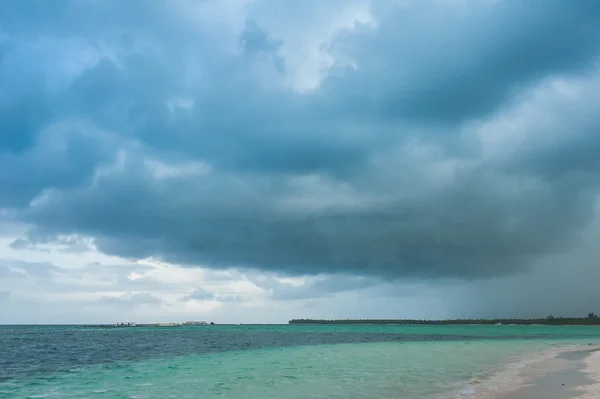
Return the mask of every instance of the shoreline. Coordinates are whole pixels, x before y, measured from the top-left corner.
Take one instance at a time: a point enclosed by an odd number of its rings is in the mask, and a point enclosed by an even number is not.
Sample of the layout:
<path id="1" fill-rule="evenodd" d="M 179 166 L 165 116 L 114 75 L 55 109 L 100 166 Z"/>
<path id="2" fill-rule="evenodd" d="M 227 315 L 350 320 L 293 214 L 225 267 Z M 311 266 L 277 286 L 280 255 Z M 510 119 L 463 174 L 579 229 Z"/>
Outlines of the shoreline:
<path id="1" fill-rule="evenodd" d="M 600 348 L 590 354 L 584 361 L 585 365 L 582 371 L 583 371 L 591 382 L 585 385 L 580 386 L 576 389 L 581 393 L 576 399 L 583 399 L 600 398 Z"/>
<path id="2" fill-rule="evenodd" d="M 600 398 L 600 344 L 580 344 L 546 349 L 517 361 L 508 363 L 500 370 L 481 380 L 471 380 L 465 383 L 465 387 L 444 398 L 495 399 L 594 399 Z"/>

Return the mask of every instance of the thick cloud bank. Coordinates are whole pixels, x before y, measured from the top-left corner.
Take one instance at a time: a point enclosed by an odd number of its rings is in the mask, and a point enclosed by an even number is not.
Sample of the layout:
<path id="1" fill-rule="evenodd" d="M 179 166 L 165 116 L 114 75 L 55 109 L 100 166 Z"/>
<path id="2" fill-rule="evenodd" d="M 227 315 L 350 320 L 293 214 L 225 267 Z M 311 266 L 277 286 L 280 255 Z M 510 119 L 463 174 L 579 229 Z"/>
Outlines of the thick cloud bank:
<path id="1" fill-rule="evenodd" d="M 594 211 L 600 180 L 600 5 L 596 0 L 402 1 L 192 1 L 27 0 L 0 3 L 0 218 L 32 226 L 28 234 L 13 243 L 13 248 L 32 248 L 53 242 L 77 252 L 91 245 L 106 253 L 134 259 L 149 257 L 189 265 L 216 268 L 245 267 L 294 275 L 336 273 L 391 277 L 450 277 L 471 278 L 506 275 L 522 270 L 537 259 L 575 244 Z M 150 297 L 131 297 L 122 301 L 155 300 Z"/>

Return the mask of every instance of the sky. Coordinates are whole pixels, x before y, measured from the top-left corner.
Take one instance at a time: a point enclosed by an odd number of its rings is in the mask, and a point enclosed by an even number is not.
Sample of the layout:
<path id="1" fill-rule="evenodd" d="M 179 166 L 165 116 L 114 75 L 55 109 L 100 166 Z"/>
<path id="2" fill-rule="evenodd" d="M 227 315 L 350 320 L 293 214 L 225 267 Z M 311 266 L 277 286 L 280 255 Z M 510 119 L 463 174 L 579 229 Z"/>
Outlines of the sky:
<path id="1" fill-rule="evenodd" d="M 0 323 L 95 323 L 204 320 L 220 323 L 284 323 L 293 318 L 424 318 L 581 316 L 600 311 L 600 249 L 600 52 L 600 3 L 596 0 L 304 0 L 300 1 L 258 0 L 31 0 L 0 2 Z"/>

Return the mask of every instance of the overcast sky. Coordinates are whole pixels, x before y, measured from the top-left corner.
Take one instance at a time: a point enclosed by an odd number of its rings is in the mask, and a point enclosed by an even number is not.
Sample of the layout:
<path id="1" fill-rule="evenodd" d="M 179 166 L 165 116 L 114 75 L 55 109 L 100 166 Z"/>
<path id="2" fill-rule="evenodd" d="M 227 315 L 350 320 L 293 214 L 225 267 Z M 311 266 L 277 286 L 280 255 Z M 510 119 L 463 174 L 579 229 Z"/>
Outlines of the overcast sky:
<path id="1" fill-rule="evenodd" d="M 30 0 L 0 2 L 0 323 L 80 323 L 134 321 L 286 322 L 291 318 L 420 318 L 579 315 L 600 311 L 600 207 L 600 3 L 596 0 L 218 0 Z"/>

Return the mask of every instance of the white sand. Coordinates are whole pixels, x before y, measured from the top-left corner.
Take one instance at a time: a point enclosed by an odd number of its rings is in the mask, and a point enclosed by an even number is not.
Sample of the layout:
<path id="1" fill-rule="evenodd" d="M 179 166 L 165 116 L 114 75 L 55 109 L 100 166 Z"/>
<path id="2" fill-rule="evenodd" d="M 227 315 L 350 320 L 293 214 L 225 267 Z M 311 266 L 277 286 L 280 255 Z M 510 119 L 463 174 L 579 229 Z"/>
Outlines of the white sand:
<path id="1" fill-rule="evenodd" d="M 588 378 L 594 381 L 594 383 L 578 387 L 577 389 L 581 392 L 581 395 L 576 398 L 579 399 L 600 398 L 600 350 L 592 353 L 585 359 L 585 363 L 586 367 L 582 371 L 587 374 Z"/>
<path id="2" fill-rule="evenodd" d="M 586 399 L 595 398 L 600 399 L 600 351 L 591 353 L 585 360 L 585 368 L 581 368 L 582 361 L 576 362 L 557 357 L 559 354 L 567 352 L 600 350 L 600 345 L 573 345 L 575 346 L 549 348 L 519 361 L 507 365 L 504 369 L 481 381 L 469 381 L 469 387 L 450 397 L 466 399 L 511 399 L 515 398 L 534 399 Z M 578 373 L 585 373 L 588 378 L 598 382 L 589 385 L 577 386 L 577 383 L 571 384 L 569 380 L 559 386 L 567 386 L 571 390 L 562 392 L 539 382 L 545 377 L 553 373 L 570 372 Z"/>

